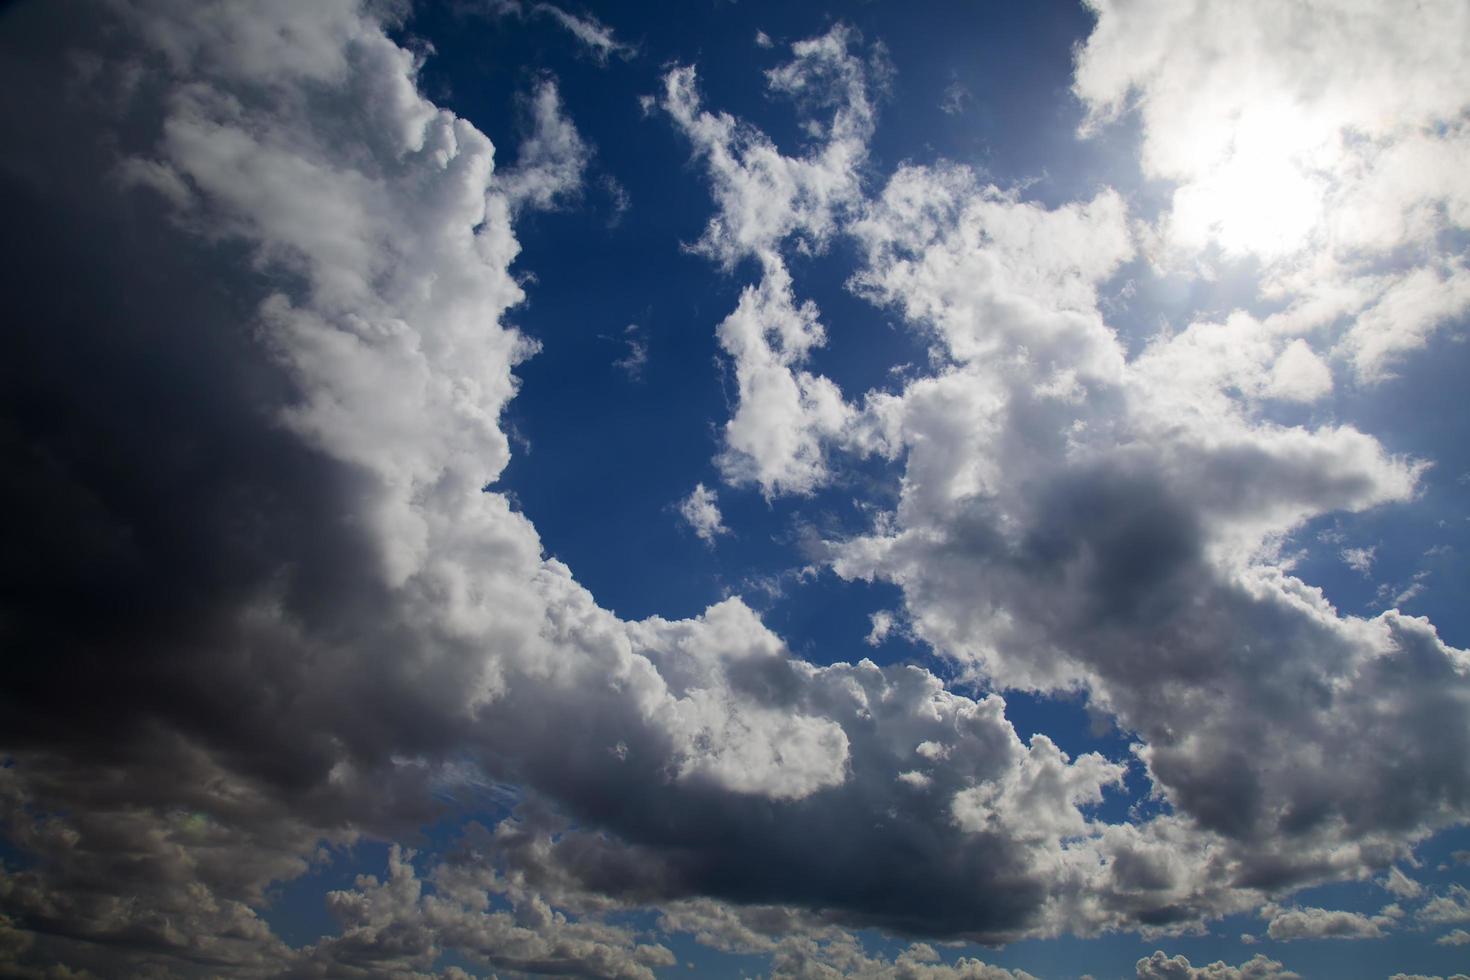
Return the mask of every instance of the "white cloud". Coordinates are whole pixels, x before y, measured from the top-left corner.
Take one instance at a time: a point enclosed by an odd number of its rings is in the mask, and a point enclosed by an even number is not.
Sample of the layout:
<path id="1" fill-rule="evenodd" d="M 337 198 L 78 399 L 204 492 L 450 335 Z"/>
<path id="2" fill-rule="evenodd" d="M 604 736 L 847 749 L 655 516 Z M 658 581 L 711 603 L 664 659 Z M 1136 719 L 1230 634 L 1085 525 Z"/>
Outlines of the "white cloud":
<path id="1" fill-rule="evenodd" d="M 785 156 L 765 134 L 723 112 L 713 113 L 702 108 L 693 67 L 677 67 L 666 74 L 660 104 L 693 145 L 707 169 L 717 210 L 694 248 L 729 268 L 745 256 L 768 257 L 787 239 L 794 237 L 797 248 L 821 249 L 836 229 L 837 212 L 859 199 L 859 166 L 864 159 L 876 119 L 867 67 L 847 49 L 857 41 L 850 30 L 838 24 L 825 35 L 793 44 L 793 60 L 766 73 L 768 87 L 806 109 L 807 128 L 816 141 L 807 155 Z M 830 108 L 830 120 L 821 123 L 812 114 Z"/>
<path id="2" fill-rule="evenodd" d="M 768 497 L 783 493 L 809 493 L 827 479 L 824 445 L 842 431 L 852 413 L 834 382 L 799 368 L 812 348 L 825 342 L 825 334 L 812 303 L 796 304 L 788 273 L 780 260 L 771 261 L 759 285 L 745 288 L 736 309 L 720 324 L 717 333 L 721 347 L 734 361 L 737 396 L 736 410 L 725 426 L 725 450 L 716 458 L 724 477 L 734 484 L 756 482 Z"/>
<path id="3" fill-rule="evenodd" d="M 1141 959 L 1136 964 L 1137 980 L 1300 980 L 1299 975 L 1285 968 L 1282 963 L 1270 959 L 1262 954 L 1258 954 L 1238 967 L 1230 966 L 1220 961 L 1196 968 L 1182 955 L 1168 957 L 1161 951 L 1156 951 L 1149 957 Z"/>
<path id="4" fill-rule="evenodd" d="M 1456 929 L 1434 940 L 1436 945 L 1455 946 L 1460 946 L 1470 944 L 1470 933 L 1463 929 Z"/>
<path id="5" fill-rule="evenodd" d="M 1044 735 L 1033 735 L 1028 750 L 1016 758 L 1014 764 L 1000 779 L 960 791 L 952 800 L 951 808 L 956 822 L 967 831 L 997 833 L 1016 840 L 1055 840 L 1085 835 L 1088 821 L 1081 807 L 1101 802 L 1104 788 L 1121 786 L 1127 766 L 1109 762 L 1097 753 L 1086 754 L 1073 761 Z"/>
<path id="6" fill-rule="evenodd" d="M 895 624 L 893 613 L 883 610 L 874 612 L 870 616 L 871 628 L 864 641 L 870 646 L 877 646 L 883 643 L 891 633 Z"/>
<path id="7" fill-rule="evenodd" d="M 1404 11 L 1350 0 L 1193 6 L 1096 0 L 1097 26 L 1078 56 L 1074 89 L 1090 111 L 1083 131 L 1092 132 L 1127 111 L 1136 111 L 1142 125 L 1141 167 L 1145 175 L 1174 183 L 1172 203 L 1159 220 L 1157 260 L 1170 264 L 1197 262 L 1217 248 L 1226 260 L 1254 255 L 1266 264 L 1267 292 L 1336 310 L 1316 325 L 1343 332 L 1341 349 L 1365 381 L 1383 378 L 1393 357 L 1423 345 L 1433 329 L 1466 310 L 1464 256 L 1443 253 L 1437 236 L 1449 229 L 1470 227 L 1470 134 L 1464 116 L 1470 97 L 1449 80 L 1470 55 L 1470 15 L 1456 0 L 1438 0 Z"/>
<path id="8" fill-rule="evenodd" d="M 667 74 L 661 105 L 692 143 L 707 168 L 716 209 L 695 249 L 731 269 L 742 259 L 756 259 L 761 271 L 761 282 L 744 290 L 738 307 L 718 328 L 721 346 L 735 363 L 737 408 L 725 428 L 725 449 L 718 461 L 725 478 L 734 483 L 756 482 L 767 497 L 783 493 L 807 494 L 827 479 L 823 445 L 838 435 L 852 413 L 832 381 L 801 369 L 811 350 L 827 340 L 814 303 L 797 301 L 781 250 L 786 245 L 807 252 L 823 249 L 835 231 L 839 215 L 860 197 L 859 173 L 875 121 L 869 68 L 848 50 L 857 39 L 840 23 L 824 35 L 792 45 L 793 61 L 766 72 L 769 89 L 792 99 L 804 110 L 806 129 L 818 142 L 804 157 L 786 156 L 763 133 L 724 114 L 702 109 L 692 68 L 677 68 Z M 830 120 L 821 123 L 811 113 L 829 109 Z"/>
<path id="9" fill-rule="evenodd" d="M 549 79 L 542 79 L 528 102 L 534 130 L 520 146 L 515 166 L 496 177 L 495 184 L 505 197 L 513 214 L 525 209 L 548 210 L 569 197 L 579 194 L 590 152 L 569 119 L 564 115 L 557 85 Z"/>
<path id="10" fill-rule="evenodd" d="M 1356 913 L 1311 907 L 1284 908 L 1272 905 L 1263 909 L 1263 915 L 1270 919 L 1267 934 L 1272 940 L 1287 941 L 1303 939 L 1377 939 L 1385 936 L 1385 930 L 1392 928 L 1394 920 L 1388 916 L 1370 917 Z"/>
<path id="11" fill-rule="evenodd" d="M 1290 401 L 1313 402 L 1330 393 L 1333 387 L 1332 375 L 1326 364 L 1315 354 L 1304 340 L 1298 338 L 1288 344 L 1275 361 L 1266 390 L 1270 396 Z"/>
<path id="12" fill-rule="evenodd" d="M 1410 878 L 1396 867 L 1392 867 L 1383 883 L 1383 887 L 1392 894 L 1403 899 L 1410 899 L 1418 897 L 1423 891 L 1423 886 L 1418 882 Z"/>
<path id="13" fill-rule="evenodd" d="M 531 8 L 533 12 L 550 17 L 571 33 L 590 50 L 600 63 L 605 64 L 614 56 L 625 59 L 633 58 L 637 53 L 636 48 L 618 41 L 611 29 L 590 15 L 574 15 L 559 7 L 548 3 L 534 3 Z"/>
<path id="14" fill-rule="evenodd" d="M 1375 558 L 1376 546 L 1368 546 L 1356 548 L 1344 548 L 1339 551 L 1339 557 L 1348 567 L 1366 576 L 1370 573 Z"/>
<path id="15" fill-rule="evenodd" d="M 1470 890 L 1458 884 L 1452 884 L 1449 888 L 1448 893 L 1434 896 L 1417 911 L 1416 916 L 1419 921 L 1427 925 L 1440 925 L 1470 922 Z"/>
<path id="16" fill-rule="evenodd" d="M 699 482 L 689 496 L 680 501 L 679 508 L 680 516 L 695 532 L 704 542 L 712 544 L 717 536 L 730 533 L 728 528 L 724 525 L 718 505 L 716 493 Z"/>

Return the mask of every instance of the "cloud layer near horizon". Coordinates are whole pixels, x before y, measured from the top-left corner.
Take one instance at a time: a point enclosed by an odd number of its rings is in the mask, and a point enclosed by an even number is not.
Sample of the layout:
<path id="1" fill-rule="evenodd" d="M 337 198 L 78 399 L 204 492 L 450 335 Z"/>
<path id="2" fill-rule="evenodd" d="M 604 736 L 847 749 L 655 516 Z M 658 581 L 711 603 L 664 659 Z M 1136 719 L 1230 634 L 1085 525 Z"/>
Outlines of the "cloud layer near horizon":
<path id="1" fill-rule="evenodd" d="M 1470 655 L 1443 644 L 1429 621 L 1392 610 L 1370 619 L 1341 614 L 1282 557 L 1282 540 L 1312 518 L 1411 500 L 1425 468 L 1349 424 L 1281 425 L 1268 406 L 1321 398 L 1344 369 L 1373 378 L 1454 311 L 1463 257 L 1435 252 L 1411 268 L 1343 268 L 1364 239 L 1270 246 L 1272 288 L 1299 299 L 1276 315 L 1188 325 L 1130 357 L 1099 308 L 1099 288 L 1140 251 L 1205 247 L 1179 230 L 1188 198 L 1144 228 L 1116 190 L 1048 209 L 955 164 L 905 165 L 870 188 L 863 178 L 887 61 L 845 26 L 797 43 L 766 83 L 809 121 L 807 152 L 791 157 L 754 126 L 704 106 L 693 67 L 671 68 L 656 102 L 705 169 L 715 212 L 694 249 L 725 269 L 759 271 L 716 333 L 738 386 L 717 466 L 730 484 L 774 496 L 813 493 L 847 460 L 878 455 L 902 470 L 896 504 L 862 533 L 821 542 L 822 560 L 844 579 L 883 579 L 902 590 L 904 627 L 990 693 L 966 694 L 918 665 L 802 661 L 736 596 L 691 619 L 625 621 L 598 605 L 494 484 L 511 455 L 500 417 L 535 346 L 505 319 L 525 296 L 514 275 L 517 217 L 576 197 L 591 151 L 546 79 L 526 93 L 534 128 L 509 167 L 474 125 L 423 96 L 416 57 L 390 37 L 394 23 L 352 1 L 254 6 L 159 1 L 98 10 L 112 29 L 33 51 L 6 68 L 23 92 L 71 70 L 70 125 L 11 99 L 5 110 L 36 134 L 7 163 L 4 198 L 32 239 L 7 257 L 7 283 L 26 324 L 5 338 L 3 512 L 23 516 L 5 563 L 5 645 L 23 653 L 0 695 L 0 816 L 28 865 L 0 872 L 0 966 L 243 976 L 459 975 L 439 957 L 451 949 L 483 969 L 641 977 L 674 961 L 666 943 L 618 919 L 631 909 L 657 912 L 660 934 L 769 957 L 778 975 L 1026 977 L 969 959 L 949 966 L 921 942 L 892 958 L 868 956 L 849 930 L 994 942 L 1116 929 L 1185 929 L 1319 882 L 1381 873 L 1432 833 L 1470 818 Z M 843 237 L 860 256 L 850 286 L 933 347 L 930 367 L 893 390 L 846 393 L 807 362 L 828 336 L 787 262 Z M 269 893 L 359 840 L 398 841 L 473 796 L 502 800 L 510 816 L 461 827 L 454 850 L 426 868 L 395 843 L 386 872 L 326 897 L 341 934 L 292 949 L 258 915 Z M 1136 96 L 1145 118 L 1144 168 L 1190 188 L 1228 177 L 1169 160 L 1166 92 L 1176 64 L 1119 68 L 1117 11 L 1106 8 L 1079 65 L 1078 92 L 1102 119 Z M 1135 759 L 1066 754 L 1045 734 L 1022 741 L 1006 714 L 1004 691 L 1084 692 L 1093 711 L 1136 739 Z M 1426 222 L 1463 229 L 1455 172 L 1446 185 L 1387 202 L 1399 237 L 1371 239 L 1377 255 L 1432 241 Z M 1452 152 L 1460 131 L 1424 134 L 1464 106 L 1429 97 L 1420 130 L 1366 133 L 1392 152 Z M 1157 815 L 1107 823 L 1095 807 L 1139 764 L 1164 807 Z M 1218 970 L 1155 953 L 1138 976 L 1292 976 L 1266 957 Z M 1326 910 L 1275 908 L 1270 930 L 1373 929 Z M 1329 263 L 1352 303 L 1292 291 L 1307 262 Z M 702 483 L 679 512 L 709 542 L 727 528 Z"/>

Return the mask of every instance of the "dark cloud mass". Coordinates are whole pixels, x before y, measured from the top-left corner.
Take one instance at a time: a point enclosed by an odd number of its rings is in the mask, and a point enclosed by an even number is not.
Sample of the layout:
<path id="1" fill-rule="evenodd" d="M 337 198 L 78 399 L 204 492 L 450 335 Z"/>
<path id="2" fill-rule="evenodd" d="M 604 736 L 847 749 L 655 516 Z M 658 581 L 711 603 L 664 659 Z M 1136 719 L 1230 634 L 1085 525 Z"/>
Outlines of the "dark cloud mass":
<path id="1" fill-rule="evenodd" d="M 1191 326 L 1129 359 L 1098 311 L 1097 290 L 1142 246 L 1117 192 L 1047 210 L 954 165 L 903 166 L 869 197 L 867 149 L 892 71 L 880 46 L 841 25 L 805 42 L 766 81 L 806 122 L 807 154 L 787 157 L 760 130 L 702 104 L 695 68 L 669 67 L 649 117 L 687 140 L 716 212 L 692 250 L 721 268 L 759 272 L 717 332 L 739 387 L 714 465 L 732 489 L 754 485 L 767 498 L 816 493 L 847 458 L 882 456 L 904 472 L 893 511 L 817 549 L 842 579 L 885 580 L 902 590 L 904 626 L 975 686 L 953 687 L 918 665 L 802 661 L 736 596 L 691 619 L 624 621 L 597 604 L 495 485 L 511 453 L 499 419 L 535 346 L 504 319 L 521 302 L 514 221 L 576 202 L 593 150 L 546 77 L 520 96 L 532 129 L 514 154 L 423 94 L 397 3 L 21 2 L 0 12 L 0 281 L 8 324 L 0 334 L 0 637 L 7 662 L 0 690 L 0 974 L 19 976 L 465 977 L 464 970 L 643 978 L 675 965 L 672 936 L 767 960 L 776 976 L 1030 977 L 933 950 L 923 938 L 987 942 L 1152 928 L 1167 931 L 1266 906 L 1272 936 L 1381 935 L 1391 919 L 1268 904 L 1317 882 L 1381 874 L 1425 838 L 1470 816 L 1470 655 L 1443 644 L 1430 621 L 1391 610 L 1371 620 L 1339 613 L 1282 558 L 1281 541 L 1311 517 L 1411 500 L 1424 469 L 1351 426 L 1283 427 L 1241 400 L 1288 342 L 1255 322 L 1232 326 L 1267 352 L 1229 378 L 1180 371 L 1204 332 Z M 930 373 L 857 399 L 811 368 L 826 332 L 787 268 L 843 239 L 860 261 L 849 286 L 935 348 Z M 262 917 L 278 890 L 369 841 L 391 844 L 387 868 L 322 896 L 339 930 L 307 946 L 289 946 Z M 1135 759 L 1064 753 L 1046 734 L 1022 740 L 1006 716 L 1005 692 L 1086 692 L 1093 711 L 1135 740 Z M 639 54 L 599 20 L 541 4 L 486 6 L 511 24 L 551 18 L 612 71 Z M 1137 963 L 1138 977 L 1295 977 L 1270 957 L 1198 968 L 1160 951 Z M 1104 820 L 1098 807 L 1132 768 L 1152 781 L 1159 814 Z M 702 482 L 680 512 L 710 548 L 731 531 Z M 913 945 L 872 956 L 849 931 L 869 927 Z M 1114 22 L 1099 9 L 1100 38 L 1078 76 L 1096 82 Z M 450 845 L 421 858 L 422 828 L 449 816 Z M 1296 392 L 1317 362 L 1310 349 L 1291 362 Z"/>

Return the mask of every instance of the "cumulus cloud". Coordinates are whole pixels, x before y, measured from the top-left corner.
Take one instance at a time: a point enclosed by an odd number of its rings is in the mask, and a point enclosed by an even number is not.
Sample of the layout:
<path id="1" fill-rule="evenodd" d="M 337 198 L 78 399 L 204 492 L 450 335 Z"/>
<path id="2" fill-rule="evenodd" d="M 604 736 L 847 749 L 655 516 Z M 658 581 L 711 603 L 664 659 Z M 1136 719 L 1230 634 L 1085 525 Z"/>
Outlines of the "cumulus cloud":
<path id="1" fill-rule="evenodd" d="M 45 651 L 4 693 L 8 834 L 36 863 L 4 874 L 0 908 L 30 938 L 26 962 L 124 963 L 143 971 L 207 955 L 217 973 L 426 971 L 433 950 L 452 948 L 513 970 L 537 963 L 630 976 L 665 959 L 598 915 L 707 897 L 799 910 L 819 908 L 829 924 L 993 938 L 1058 932 L 1081 887 L 1056 867 L 1097 861 L 1077 844 L 1103 832 L 1089 811 L 1117 770 L 1095 754 L 1067 758 L 1046 740 L 1019 741 L 998 696 L 964 697 L 918 667 L 800 662 L 740 599 L 729 599 L 691 620 L 623 622 L 596 604 L 492 483 L 510 456 L 498 416 L 515 389 L 514 366 L 535 351 L 502 317 L 523 295 L 513 276 L 512 193 L 497 176 L 488 139 L 417 92 L 414 59 L 388 37 L 388 26 L 346 3 L 279 12 L 303 21 L 282 35 L 260 31 L 259 10 L 167 4 L 127 8 L 114 30 L 166 55 L 146 90 L 158 126 L 122 131 L 104 117 L 66 132 L 98 160 L 93 134 L 107 133 L 127 155 L 159 161 L 191 188 L 184 214 L 161 214 L 150 195 L 148 248 L 102 248 L 76 301 L 93 315 L 59 320 L 34 288 L 15 290 L 38 326 L 7 360 L 8 512 L 54 515 L 28 524 L 16 553 L 47 557 L 5 574 L 26 588 L 6 617 L 8 643 Z M 463 845 L 536 887 L 502 916 L 489 884 L 452 893 L 449 871 L 431 871 L 432 894 L 402 850 L 384 879 L 365 879 L 331 899 L 343 932 L 305 952 L 287 950 L 256 913 L 272 885 L 298 877 L 357 840 L 397 841 L 464 796 L 511 792 L 515 813 Z M 38 203 L 23 197 L 12 211 L 32 223 L 84 194 L 58 173 Z M 24 284 L 56 281 L 54 245 L 6 271 Z M 135 283 L 138 264 L 179 287 L 141 290 L 119 315 L 112 290 Z M 126 224 L 96 220 L 128 200 L 81 198 L 102 235 Z M 112 357 L 105 379 L 74 369 L 82 354 Z M 1027 803 L 1057 809 L 1040 829 L 1020 821 Z M 69 391 L 66 414 L 31 411 Z M 142 399 L 157 410 L 130 416 L 113 409 Z M 913 771 L 927 779 L 922 792 L 896 778 Z"/>
<path id="2" fill-rule="evenodd" d="M 1437 945 L 1458 946 L 1470 944 L 1470 933 L 1463 929 L 1456 929 L 1434 940 Z"/>
<path id="3" fill-rule="evenodd" d="M 893 630 L 895 623 L 893 614 L 888 611 L 881 610 L 870 614 L 871 629 L 864 641 L 871 646 L 877 646 L 884 642 Z"/>
<path id="4" fill-rule="evenodd" d="M 1284 908 L 1272 905 L 1263 909 L 1263 915 L 1269 918 L 1267 934 L 1271 939 L 1282 941 L 1302 939 L 1377 939 L 1385 936 L 1385 930 L 1392 928 L 1394 921 L 1393 917 L 1382 915 L 1371 917 L 1356 913 L 1311 907 L 1298 907 Z"/>
<path id="5" fill-rule="evenodd" d="M 716 493 L 699 482 L 689 496 L 680 501 L 679 508 L 680 516 L 701 539 L 712 544 L 717 536 L 730 533 L 728 529 L 723 523 L 721 514 L 719 510 Z"/>
<path id="6" fill-rule="evenodd" d="M 168 55 L 150 90 L 164 92 L 159 130 L 117 134 L 188 183 L 184 231 L 162 219 L 152 233 L 153 267 L 187 285 L 202 276 L 176 274 L 215 239 L 251 260 L 207 267 L 241 299 L 221 305 L 207 289 L 149 291 L 135 321 L 107 315 L 110 285 L 131 275 L 136 249 L 105 249 L 87 317 L 32 334 L 47 341 L 8 360 L 31 368 L 6 387 L 16 469 L 4 488 L 17 513 L 47 504 L 59 518 L 32 524 L 24 545 L 50 562 L 29 567 L 25 600 L 6 621 L 11 642 L 49 651 L 5 696 L 13 836 L 42 858 L 32 871 L 5 874 L 5 914 L 64 919 L 28 955 L 66 959 L 89 943 L 127 947 L 149 963 L 209 947 L 224 971 L 285 954 L 251 910 L 271 883 L 303 874 L 323 843 L 394 837 L 433 817 L 441 793 L 507 780 L 612 833 L 601 846 L 622 854 L 619 835 L 651 841 L 646 872 L 619 883 L 560 847 L 565 876 L 587 875 L 608 894 L 677 896 L 723 889 L 804 904 L 815 881 L 837 907 L 851 902 L 839 850 L 820 874 L 795 873 L 814 833 L 829 841 L 854 773 L 908 768 L 907 742 L 942 736 L 940 718 L 980 712 L 973 757 L 955 762 L 957 780 L 991 771 L 991 739 L 1008 751 L 1014 736 L 997 707 L 947 698 L 933 677 L 849 666 L 820 671 L 796 661 L 737 599 L 694 621 L 623 623 L 597 607 L 501 494 L 482 490 L 509 458 L 497 416 L 516 387 L 510 370 L 534 348 L 499 319 L 523 295 L 507 270 L 518 249 L 509 223 L 518 184 L 496 179 L 488 139 L 416 93 L 414 60 L 353 4 L 280 12 L 298 19 L 284 47 L 251 11 L 162 5 L 126 9 L 123 27 Z M 911 879 L 960 912 L 947 929 L 990 920 L 986 896 L 955 902 L 999 844 L 981 841 L 935 892 L 928 868 Z M 340 907 L 356 947 L 390 948 L 401 924 L 360 906 L 412 881 L 404 868 Z M 792 825 L 789 853 L 748 836 L 756 810 L 822 794 L 820 806 Z M 108 349 L 119 334 L 132 339 L 104 385 L 70 370 L 64 352 Z M 66 417 L 29 415 L 26 401 L 59 390 L 77 395 Z M 872 902 L 841 914 L 872 923 L 931 910 Z M 106 861 L 125 827 L 139 856 L 125 880 Z M 874 684 L 900 712 L 873 732 L 865 703 Z M 677 813 L 685 843 L 666 856 L 654 833 Z M 108 407 L 146 394 L 158 411 L 133 419 Z M 117 646 L 104 665 L 79 671 L 100 637 Z M 55 276 L 40 249 L 22 271 L 35 282 Z M 646 793 L 649 806 L 608 813 L 607 801 Z M 187 447 L 227 445 L 239 452 L 211 463 Z M 527 734 L 554 717 L 572 725 L 550 740 Z M 75 711 L 89 720 L 58 741 L 58 723 Z M 49 200 L 70 208 L 75 187 L 56 184 Z M 108 593 L 91 584 L 103 569 L 121 577 Z M 349 124 L 362 108 L 381 114 L 372 128 Z M 960 843 L 941 809 L 929 818 Z M 1000 928 L 1022 928 L 1024 902 Z M 115 131 L 104 119 L 72 135 Z M 181 356 L 194 370 L 158 373 Z M 690 846 L 710 859 L 684 865 Z M 67 453 L 47 448 L 60 429 Z M 315 98 L 285 97 L 299 84 Z M 898 794 L 886 772 L 879 792 Z"/>
<path id="7" fill-rule="evenodd" d="M 991 942 L 1118 929 L 1183 929 L 1326 879 L 1380 873 L 1435 829 L 1466 821 L 1470 658 L 1416 616 L 1344 616 L 1279 557 L 1283 540 L 1311 519 L 1410 499 L 1423 467 L 1348 424 L 1282 425 L 1262 405 L 1326 397 L 1332 379 L 1300 308 L 1187 325 L 1129 358 L 1098 308 L 1099 292 L 1140 244 L 1117 192 L 1047 208 L 954 165 L 902 166 L 870 200 L 861 181 L 885 67 L 846 27 L 797 43 L 767 85 L 798 105 L 809 145 L 793 154 L 699 99 L 692 67 L 669 71 L 660 103 L 706 168 L 716 212 L 692 248 L 727 269 L 758 273 L 717 333 L 739 389 L 719 463 L 726 478 L 772 494 L 814 491 L 838 452 L 881 456 L 903 470 L 896 504 L 859 532 L 822 543 L 840 576 L 894 582 L 904 602 L 888 621 L 930 645 L 975 686 L 957 690 L 921 666 L 799 660 L 739 597 L 687 619 L 625 621 L 599 606 L 495 485 L 511 454 L 499 419 L 535 346 L 505 321 L 524 295 L 513 274 L 516 217 L 576 193 L 589 151 L 547 80 L 531 96 L 532 133 L 509 169 L 474 125 L 427 100 L 393 23 L 351 1 L 253 7 L 160 1 L 97 8 L 85 38 L 115 60 L 99 71 L 145 71 L 122 118 L 93 107 L 15 151 L 32 182 L 0 186 L 28 249 L 0 267 L 24 328 L 4 336 L 1 513 L 25 515 L 3 560 L 6 645 L 28 653 L 0 693 L 0 818 L 30 864 L 0 873 L 4 967 L 317 976 L 429 973 L 448 949 L 495 970 L 643 977 L 673 957 L 618 916 L 656 909 L 663 931 L 769 956 L 778 975 L 1025 977 L 967 958 L 947 965 L 925 944 L 874 957 L 853 936 L 862 928 Z M 936 349 L 930 373 L 851 401 L 807 363 L 827 335 L 785 260 L 845 235 L 859 249 L 852 290 L 897 315 Z M 464 829 L 433 862 L 393 846 L 386 870 L 330 895 L 340 934 L 291 950 L 259 915 L 272 887 L 327 864 L 354 843 L 399 841 L 475 794 L 492 795 L 510 815 Z M 1064 751 L 1046 734 L 1022 740 L 1006 716 L 1005 689 L 1079 692 L 1136 741 L 1133 760 Z M 1454 304 L 1425 307 L 1402 277 L 1335 308 L 1428 325 Z M 1196 968 L 1160 952 L 1138 963 L 1140 977 L 1294 977 L 1268 958 Z M 1131 764 L 1141 768 L 1164 812 L 1117 824 L 1099 815 Z M 699 484 L 680 512 L 706 540 L 723 530 L 714 495 Z M 16 90 L 56 93 L 66 52 L 42 51 Z M 1455 885 L 1416 913 L 1422 924 L 1467 922 L 1465 890 Z M 1341 912 L 1276 908 L 1281 932 L 1339 929 Z M 1358 370 L 1415 344 L 1357 342 L 1381 329 L 1343 339 Z M 1112 30 L 1106 11 L 1078 72 L 1086 91 Z M 81 248 L 55 227 L 95 235 Z"/>
<path id="8" fill-rule="evenodd" d="M 660 104 L 690 141 L 707 169 L 716 211 L 694 249 L 732 270 L 742 260 L 754 259 L 762 279 L 743 291 L 738 308 L 717 329 L 721 346 L 735 363 L 737 406 L 725 429 L 725 449 L 718 461 L 726 478 L 735 483 L 755 482 L 768 497 L 781 493 L 808 493 L 827 479 L 823 446 L 840 432 L 852 412 L 831 380 L 801 369 L 812 349 L 827 341 L 814 303 L 796 300 L 781 248 L 808 252 L 824 250 L 842 216 L 860 197 L 860 171 L 875 124 L 874 83 L 882 83 L 882 60 L 866 63 L 849 49 L 858 42 L 851 30 L 839 24 L 823 36 L 793 44 L 793 60 L 766 73 L 768 88 L 797 102 L 813 144 L 803 156 L 784 155 L 764 133 L 725 114 L 703 109 L 693 67 L 676 68 L 667 74 Z"/>
<path id="9" fill-rule="evenodd" d="M 1149 957 L 1141 959 L 1136 964 L 1137 980 L 1299 980 L 1299 975 L 1284 968 L 1283 964 L 1260 954 L 1237 967 L 1218 961 L 1202 967 L 1193 967 L 1188 959 L 1181 955 L 1167 957 L 1163 951 L 1156 951 Z"/>
<path id="10" fill-rule="evenodd" d="M 903 461 L 905 475 L 898 507 L 875 520 L 873 533 L 833 542 L 833 568 L 843 577 L 892 581 L 903 589 L 913 633 L 993 685 L 1045 691 L 1088 690 L 1092 701 L 1140 736 L 1138 757 L 1170 804 L 1223 846 L 1241 884 L 1282 884 L 1347 860 L 1372 869 L 1380 844 L 1407 830 L 1416 839 L 1457 820 L 1463 777 L 1445 766 L 1438 737 L 1414 737 L 1415 768 L 1435 785 L 1409 822 L 1385 809 L 1412 725 L 1389 737 L 1381 726 L 1386 699 L 1442 705 L 1441 722 L 1463 739 L 1467 654 L 1441 644 L 1427 623 L 1391 612 L 1371 621 L 1340 615 L 1275 561 L 1275 543 L 1313 516 L 1410 499 L 1423 464 L 1394 457 L 1371 437 L 1349 426 L 1285 427 L 1264 419 L 1245 380 L 1256 376 L 1263 395 L 1287 346 L 1275 322 L 1236 314 L 1224 326 L 1200 324 L 1156 340 L 1130 361 L 1097 309 L 1097 288 L 1131 252 L 1122 202 L 1108 191 L 1088 203 L 1047 210 L 981 184 L 963 169 L 902 169 L 853 229 L 868 257 L 852 284 L 943 345 L 951 364 L 893 394 L 869 395 L 852 430 L 854 447 Z M 1350 743 L 1355 762 L 1338 781 L 1325 777 L 1315 760 Z M 1399 749 L 1384 751 L 1350 719 L 1359 712 Z M 1183 889 L 1198 872 L 1185 863 L 1161 879 Z M 1245 652 L 1272 650 L 1269 666 Z"/>

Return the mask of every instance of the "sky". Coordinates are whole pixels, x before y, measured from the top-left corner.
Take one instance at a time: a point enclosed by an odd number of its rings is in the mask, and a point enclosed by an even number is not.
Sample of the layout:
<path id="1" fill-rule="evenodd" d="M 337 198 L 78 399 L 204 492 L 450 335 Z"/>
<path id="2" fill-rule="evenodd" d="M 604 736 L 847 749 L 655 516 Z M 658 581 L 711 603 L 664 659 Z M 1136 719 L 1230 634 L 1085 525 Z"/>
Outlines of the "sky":
<path id="1" fill-rule="evenodd" d="M 591 4 L 514 0 L 21 0 L 0 6 L 0 516 L 0 977 L 898 977 L 906 980 L 1452 978 L 1470 973 L 1470 416 L 1470 3 L 1345 0 L 938 2 Z"/>

